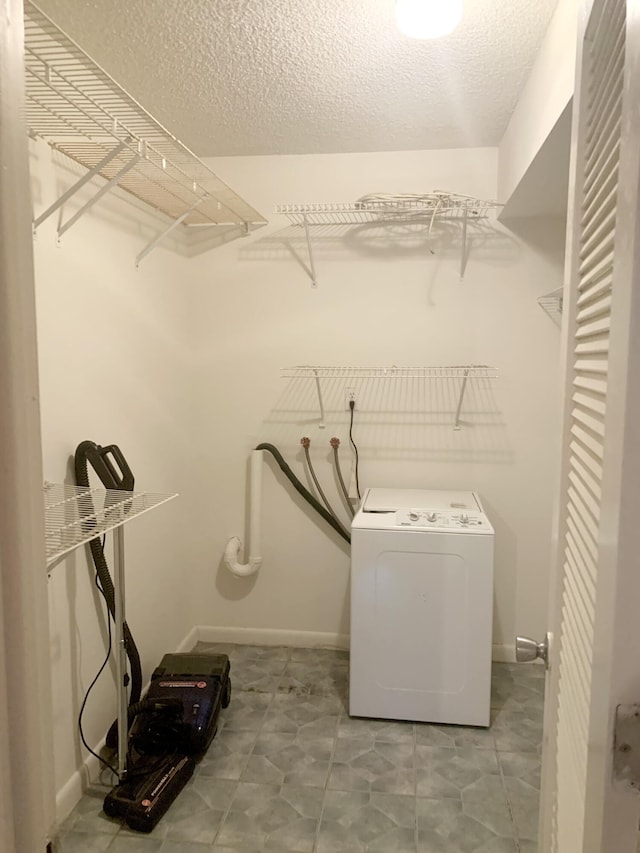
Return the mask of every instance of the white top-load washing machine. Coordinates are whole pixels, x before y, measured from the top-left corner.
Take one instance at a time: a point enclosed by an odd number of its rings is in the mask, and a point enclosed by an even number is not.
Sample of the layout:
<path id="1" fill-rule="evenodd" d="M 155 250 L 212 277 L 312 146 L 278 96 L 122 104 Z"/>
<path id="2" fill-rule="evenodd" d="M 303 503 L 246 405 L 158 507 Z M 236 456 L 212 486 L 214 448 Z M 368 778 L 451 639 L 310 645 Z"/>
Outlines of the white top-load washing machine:
<path id="1" fill-rule="evenodd" d="M 490 725 L 494 531 L 475 492 L 368 489 L 352 523 L 351 562 L 351 612 L 349 712 L 357 716 L 481 726 Z"/>

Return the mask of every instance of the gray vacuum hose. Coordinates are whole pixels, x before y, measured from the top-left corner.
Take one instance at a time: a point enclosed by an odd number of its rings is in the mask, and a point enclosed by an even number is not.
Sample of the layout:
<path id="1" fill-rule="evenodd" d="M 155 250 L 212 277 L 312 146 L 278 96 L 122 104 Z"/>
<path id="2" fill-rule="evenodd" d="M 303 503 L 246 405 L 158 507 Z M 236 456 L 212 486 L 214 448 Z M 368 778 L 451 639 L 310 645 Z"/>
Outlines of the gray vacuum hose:
<path id="1" fill-rule="evenodd" d="M 350 534 L 346 530 L 301 483 L 288 465 L 279 451 L 274 445 L 267 443 L 261 443 L 254 449 L 259 450 L 264 450 L 270 453 L 274 457 L 282 471 L 298 492 L 324 519 L 342 538 L 350 544 L 351 540 Z"/>

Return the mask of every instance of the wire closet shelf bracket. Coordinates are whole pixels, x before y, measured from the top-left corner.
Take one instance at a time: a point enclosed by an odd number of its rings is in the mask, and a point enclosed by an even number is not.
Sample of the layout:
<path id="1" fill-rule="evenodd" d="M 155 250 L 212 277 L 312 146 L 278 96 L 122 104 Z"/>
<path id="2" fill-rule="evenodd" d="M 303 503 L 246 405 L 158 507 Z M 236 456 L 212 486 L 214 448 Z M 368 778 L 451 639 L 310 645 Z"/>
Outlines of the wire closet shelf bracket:
<path id="1" fill-rule="evenodd" d="M 433 254 L 432 243 L 432 234 L 435 223 L 439 221 L 456 221 L 460 223 L 462 244 L 461 248 L 460 277 L 463 278 L 466 266 L 468 243 L 468 226 L 470 222 L 487 219 L 492 211 L 502 207 L 500 203 L 442 191 L 435 191 L 421 195 L 372 195 L 366 196 L 353 203 L 280 204 L 276 206 L 276 213 L 286 216 L 292 224 L 304 227 L 312 286 L 317 288 L 317 276 L 313 252 L 312 227 L 326 225 L 359 226 L 373 224 L 415 223 L 423 225 L 427 230 L 427 243 L 429 252 Z"/>
<path id="2" fill-rule="evenodd" d="M 209 225 L 219 233 L 241 236 L 266 223 L 265 219 L 221 180 L 182 143 L 159 123 L 41 11 L 31 0 L 24 0 L 25 21 L 26 121 L 31 136 L 42 139 L 88 171 L 33 221 L 34 231 L 93 178 L 102 178 L 101 187 L 71 216 L 58 226 L 58 239 L 103 196 L 117 186 L 168 219 L 168 224 L 136 257 L 136 266 L 171 232 L 179 226 L 190 228 Z"/>
<path id="3" fill-rule="evenodd" d="M 319 427 L 325 428 L 325 411 L 321 383 L 321 379 L 340 380 L 364 379 L 391 380 L 424 379 L 429 380 L 460 380 L 458 401 L 453 426 L 454 430 L 460 430 L 460 417 L 468 381 L 476 379 L 491 380 L 500 377 L 497 368 L 486 365 L 465 365 L 422 367 L 383 367 L 311 366 L 304 365 L 285 368 L 281 368 L 281 378 L 300 379 L 309 378 L 315 381 L 320 416 Z"/>

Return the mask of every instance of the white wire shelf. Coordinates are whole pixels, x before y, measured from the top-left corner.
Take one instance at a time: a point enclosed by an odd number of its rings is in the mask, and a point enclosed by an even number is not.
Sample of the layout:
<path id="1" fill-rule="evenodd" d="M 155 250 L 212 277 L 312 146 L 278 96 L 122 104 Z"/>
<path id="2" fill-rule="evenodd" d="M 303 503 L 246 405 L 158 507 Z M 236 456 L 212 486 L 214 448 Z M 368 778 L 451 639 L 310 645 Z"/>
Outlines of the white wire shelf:
<path id="1" fill-rule="evenodd" d="M 325 410 L 321 380 L 340 380 L 351 381 L 363 379 L 388 380 L 460 380 L 459 396 L 453 426 L 454 430 L 459 430 L 461 412 L 468 381 L 475 379 L 497 379 L 499 375 L 497 368 L 486 365 L 462 365 L 427 367 L 410 367 L 394 366 L 390 367 L 314 366 L 303 365 L 281 369 L 281 377 L 294 380 L 311 378 L 315 381 L 318 400 L 319 413 L 318 428 L 325 428 Z"/>
<path id="2" fill-rule="evenodd" d="M 151 510 L 175 498 L 177 494 L 169 494 L 88 488 L 64 484 L 45 483 L 43 491 L 45 514 L 45 545 L 47 566 L 51 564 L 76 548 Z"/>
<path id="3" fill-rule="evenodd" d="M 502 206 L 496 202 L 476 199 L 436 191 L 417 200 L 361 200 L 353 203 L 282 204 L 276 206 L 276 212 L 287 217 L 294 225 L 354 225 L 374 223 L 413 221 L 418 222 L 428 222 L 434 219 L 483 219 L 488 217 L 490 211 Z"/>
<path id="4" fill-rule="evenodd" d="M 559 288 L 538 298 L 538 304 L 553 321 L 557 325 L 561 325 L 563 308 L 563 288 Z"/>
<path id="5" fill-rule="evenodd" d="M 26 121 L 31 134 L 44 139 L 53 147 L 102 178 L 117 185 L 154 209 L 187 226 L 236 224 L 249 231 L 252 226 L 266 224 L 266 219 L 221 180 L 184 145 L 150 115 L 30 0 L 25 0 Z"/>
<path id="6" fill-rule="evenodd" d="M 311 227 L 322 225 L 360 226 L 369 224 L 388 225 L 397 224 L 426 226 L 427 244 L 430 253 L 435 254 L 432 245 L 432 233 L 436 222 L 446 220 L 458 220 L 461 224 L 461 247 L 460 278 L 464 277 L 467 258 L 467 231 L 469 223 L 488 218 L 491 211 L 503 206 L 497 202 L 438 190 L 422 194 L 371 194 L 351 203 L 282 204 L 276 206 L 276 213 L 286 216 L 290 222 L 304 228 L 309 259 L 309 274 L 313 287 L 317 287 L 317 278 L 313 253 Z"/>
<path id="7" fill-rule="evenodd" d="M 499 375 L 497 368 L 485 365 L 464 365 L 425 367 L 415 366 L 369 367 L 335 366 L 304 366 L 281 368 L 281 377 L 286 378 L 356 379 L 457 379 L 472 378 L 497 379 Z"/>

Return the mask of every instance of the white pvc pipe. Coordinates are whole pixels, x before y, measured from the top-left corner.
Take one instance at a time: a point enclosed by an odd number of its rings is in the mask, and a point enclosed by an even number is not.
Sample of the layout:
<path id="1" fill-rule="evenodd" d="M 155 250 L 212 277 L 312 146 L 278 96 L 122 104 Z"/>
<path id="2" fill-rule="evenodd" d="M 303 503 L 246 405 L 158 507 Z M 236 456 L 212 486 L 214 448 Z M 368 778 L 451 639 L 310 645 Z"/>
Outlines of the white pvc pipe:
<path id="1" fill-rule="evenodd" d="M 251 456 L 250 472 L 249 537 L 249 556 L 247 564 L 241 564 L 238 560 L 239 554 L 242 544 L 238 537 L 233 537 L 228 540 L 224 554 L 224 562 L 231 573 L 239 577 L 245 577 L 256 573 L 261 566 L 263 559 L 260 555 L 261 549 L 261 513 L 263 458 L 264 450 L 253 450 Z"/>

